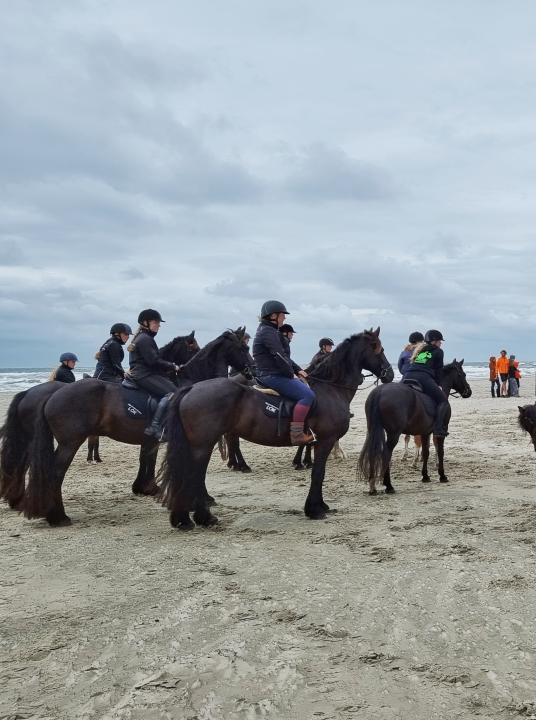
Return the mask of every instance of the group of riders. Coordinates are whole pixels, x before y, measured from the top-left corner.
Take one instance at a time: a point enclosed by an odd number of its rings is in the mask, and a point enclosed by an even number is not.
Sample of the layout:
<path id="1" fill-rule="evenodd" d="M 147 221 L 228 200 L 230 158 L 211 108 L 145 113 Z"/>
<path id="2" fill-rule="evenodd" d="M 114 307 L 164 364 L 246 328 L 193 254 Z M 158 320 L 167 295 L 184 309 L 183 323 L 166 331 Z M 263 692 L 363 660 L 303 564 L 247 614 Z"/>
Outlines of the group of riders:
<path id="1" fill-rule="evenodd" d="M 162 427 L 169 401 L 177 389 L 169 375 L 180 373 L 180 367 L 160 357 L 155 338 L 164 320 L 156 309 L 145 309 L 138 315 L 138 328 L 135 334 L 127 323 L 115 323 L 110 330 L 110 336 L 102 345 L 96 355 L 97 363 L 93 377 L 108 382 L 122 382 L 127 379 L 153 396 L 159 398 L 159 403 L 152 421 L 145 434 L 163 439 Z M 292 445 L 302 445 L 314 441 L 314 435 L 304 429 L 305 421 L 316 399 L 314 391 L 307 383 L 308 374 L 329 355 L 335 344 L 329 337 L 320 338 L 319 349 L 305 370 L 291 359 L 290 344 L 295 333 L 294 327 L 285 322 L 288 311 L 282 301 L 270 300 L 263 304 L 252 350 L 255 376 L 261 384 L 295 401 L 290 427 L 290 437 Z M 443 365 L 442 334 L 437 330 L 430 330 L 424 335 L 418 331 L 410 334 L 408 344 L 401 354 L 397 365 L 405 381 L 416 382 L 437 406 L 434 430 L 434 435 L 446 437 L 449 413 L 448 399 L 440 386 Z M 60 355 L 60 365 L 55 374 L 55 380 L 70 383 L 76 380 L 73 370 L 78 359 L 73 352 Z M 132 334 L 132 339 L 129 345 L 129 370 L 123 369 L 124 347 Z M 251 337 L 246 334 L 243 339 L 246 344 Z"/>

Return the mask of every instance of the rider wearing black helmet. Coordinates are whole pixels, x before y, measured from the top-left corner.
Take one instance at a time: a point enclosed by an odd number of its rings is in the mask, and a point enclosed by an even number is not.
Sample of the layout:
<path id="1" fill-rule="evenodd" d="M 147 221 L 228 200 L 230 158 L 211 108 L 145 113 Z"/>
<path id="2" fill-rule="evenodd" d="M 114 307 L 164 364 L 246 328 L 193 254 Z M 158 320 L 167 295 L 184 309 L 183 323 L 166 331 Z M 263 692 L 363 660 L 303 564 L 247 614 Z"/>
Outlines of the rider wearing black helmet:
<path id="1" fill-rule="evenodd" d="M 278 330 L 284 323 L 285 315 L 289 314 L 284 304 L 278 301 L 272 300 L 264 303 L 261 310 L 260 317 L 261 322 L 258 327 L 253 346 L 253 354 L 259 378 L 267 386 L 296 401 L 290 426 L 290 434 L 291 444 L 296 445 L 305 444 L 314 440 L 314 435 L 304 434 L 304 422 L 315 399 L 315 394 L 310 388 L 295 377 L 294 367 L 290 358 L 290 344 L 287 348 L 282 340 L 283 336 Z M 297 374 L 303 378 L 307 376 L 306 372 L 300 369 Z"/>
<path id="2" fill-rule="evenodd" d="M 129 347 L 129 367 L 128 375 L 137 385 L 151 394 L 161 399 L 157 408 L 151 424 L 145 431 L 146 435 L 157 437 L 160 441 L 164 441 L 162 428 L 164 416 L 171 398 L 177 388 L 167 375 L 178 371 L 178 366 L 173 363 L 159 358 L 158 347 L 154 339 L 163 320 L 159 312 L 152 309 L 146 309 L 140 313 L 138 319 L 139 327 Z"/>
<path id="3" fill-rule="evenodd" d="M 318 344 L 320 349 L 313 357 L 307 368 L 307 372 L 309 373 L 321 362 L 327 357 L 332 350 L 335 344 L 331 338 L 327 337 L 324 337 L 320 339 Z"/>
<path id="4" fill-rule="evenodd" d="M 399 357 L 398 362 L 398 369 L 403 377 L 410 367 L 410 360 L 416 345 L 424 341 L 424 336 L 420 331 L 416 331 L 409 334 L 408 343 L 404 348 Z"/>
<path id="5" fill-rule="evenodd" d="M 95 356 L 97 360 L 96 368 L 93 377 L 104 381 L 115 382 L 121 382 L 124 377 L 124 371 L 122 364 L 124 357 L 123 345 L 127 342 L 132 331 L 129 325 L 125 323 L 115 323 L 110 330 L 110 336 L 100 348 Z"/>
<path id="6" fill-rule="evenodd" d="M 444 365 L 444 355 L 440 345 L 444 340 L 442 333 L 437 330 L 429 330 L 424 337 L 424 342 L 417 344 L 412 355 L 409 369 L 404 376 L 404 380 L 411 379 L 418 381 L 427 395 L 433 399 L 437 406 L 433 434 L 439 437 L 446 437 L 448 433 L 448 424 L 451 412 L 448 399 L 440 386 L 442 370 Z"/>
<path id="7" fill-rule="evenodd" d="M 303 370 L 300 366 L 291 359 L 291 355 L 290 344 L 296 331 L 294 330 L 293 326 L 287 323 L 285 323 L 279 327 L 279 332 L 281 336 L 281 341 L 286 355 L 291 364 L 293 371 L 295 375 L 299 375 Z"/>
<path id="8" fill-rule="evenodd" d="M 61 364 L 54 373 L 54 379 L 61 382 L 68 383 L 76 382 L 76 379 L 73 370 L 78 360 L 77 356 L 73 353 L 69 352 L 61 353 L 59 360 Z"/>

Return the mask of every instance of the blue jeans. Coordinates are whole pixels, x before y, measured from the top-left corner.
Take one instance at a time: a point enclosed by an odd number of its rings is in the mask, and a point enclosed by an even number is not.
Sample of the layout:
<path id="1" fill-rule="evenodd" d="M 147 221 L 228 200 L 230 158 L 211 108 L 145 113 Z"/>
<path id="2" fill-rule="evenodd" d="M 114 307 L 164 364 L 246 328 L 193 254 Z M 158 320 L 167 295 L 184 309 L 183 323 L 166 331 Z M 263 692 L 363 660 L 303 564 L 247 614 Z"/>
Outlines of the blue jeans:
<path id="1" fill-rule="evenodd" d="M 260 377 L 263 384 L 277 391 L 284 396 L 297 401 L 297 405 L 309 407 L 315 402 L 316 396 L 313 390 L 307 385 L 295 378 L 290 378 L 277 375 L 269 375 Z"/>

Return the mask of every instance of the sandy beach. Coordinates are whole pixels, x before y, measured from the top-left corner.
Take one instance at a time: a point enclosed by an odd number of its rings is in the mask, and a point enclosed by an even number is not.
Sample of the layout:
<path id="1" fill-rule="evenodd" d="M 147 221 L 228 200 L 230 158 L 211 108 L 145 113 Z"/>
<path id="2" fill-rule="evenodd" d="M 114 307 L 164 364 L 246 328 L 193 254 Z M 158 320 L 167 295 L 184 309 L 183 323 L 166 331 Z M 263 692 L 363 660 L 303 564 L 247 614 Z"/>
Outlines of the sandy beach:
<path id="1" fill-rule="evenodd" d="M 487 380 L 474 381 L 470 400 L 454 399 L 451 432 L 446 445 L 448 485 L 423 485 L 410 461 L 402 462 L 403 445 L 395 450 L 392 476 L 397 495 L 370 497 L 355 475 L 356 459 L 365 437 L 364 390 L 355 398 L 350 433 L 341 441 L 348 458 L 329 462 L 324 497 L 339 512 L 323 522 L 310 521 L 302 514 L 309 474 L 291 469 L 292 449 L 273 450 L 244 443 L 244 454 L 254 469 L 251 475 L 232 473 L 215 454 L 208 474 L 208 487 L 218 500 L 219 527 L 184 534 L 171 529 L 166 512 L 153 499 L 135 497 L 129 491 L 137 466 L 137 448 L 101 440 L 103 465 L 88 465 L 81 449 L 65 481 L 64 500 L 73 527 L 52 529 L 43 521 L 28 521 L 3 505 L 0 509 L 1 718 L 159 720 L 163 718 L 209 720 L 258 718 L 411 720 L 536 717 L 535 651 L 536 643 L 536 454 L 517 424 L 517 405 L 533 402 L 533 383 L 527 381 L 519 399 L 491 399 Z M 0 410 L 3 416 L 11 397 L 2 394 Z"/>

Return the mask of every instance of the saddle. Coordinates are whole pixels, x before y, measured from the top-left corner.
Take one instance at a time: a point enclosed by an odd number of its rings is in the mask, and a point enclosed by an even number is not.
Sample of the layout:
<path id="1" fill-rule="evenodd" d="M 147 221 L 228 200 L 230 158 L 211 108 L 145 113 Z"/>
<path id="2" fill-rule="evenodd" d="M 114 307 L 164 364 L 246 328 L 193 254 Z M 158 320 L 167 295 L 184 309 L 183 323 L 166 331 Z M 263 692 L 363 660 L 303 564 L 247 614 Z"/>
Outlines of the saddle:
<path id="1" fill-rule="evenodd" d="M 121 385 L 121 394 L 126 414 L 137 419 L 145 419 L 148 424 L 151 420 L 158 405 L 159 399 L 151 395 L 146 391 L 138 387 L 132 380 L 124 379 Z"/>
<path id="2" fill-rule="evenodd" d="M 277 435 L 280 436 L 284 419 L 292 418 L 295 405 L 297 401 L 291 399 L 283 396 L 278 392 L 263 385 L 258 381 L 259 384 L 253 385 L 253 389 L 265 396 L 270 396 L 270 400 L 264 398 L 264 405 L 263 409 L 265 416 L 277 419 Z M 316 406 L 313 404 L 308 416 L 312 415 Z"/>
<path id="3" fill-rule="evenodd" d="M 435 402 L 425 393 L 421 384 L 415 379 L 410 378 L 408 379 L 402 379 L 401 382 L 409 387 L 414 391 L 418 393 L 427 413 L 435 419 L 437 407 Z"/>
<path id="4" fill-rule="evenodd" d="M 421 393 L 425 393 L 424 392 L 423 388 L 420 382 L 412 378 L 407 378 L 409 379 L 403 379 L 402 378 L 401 383 L 407 385 L 416 391 Z"/>

